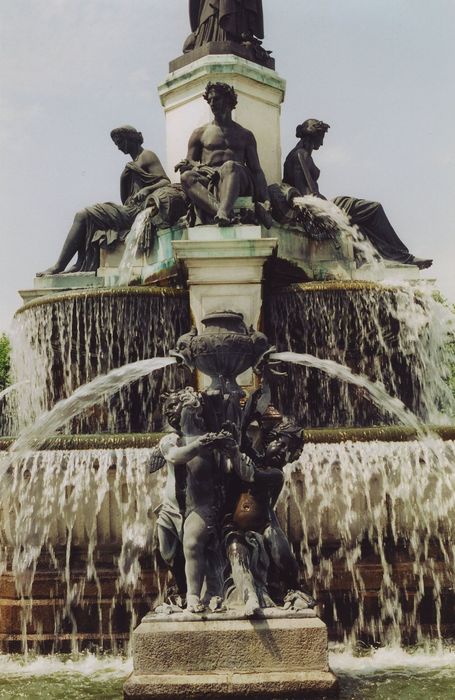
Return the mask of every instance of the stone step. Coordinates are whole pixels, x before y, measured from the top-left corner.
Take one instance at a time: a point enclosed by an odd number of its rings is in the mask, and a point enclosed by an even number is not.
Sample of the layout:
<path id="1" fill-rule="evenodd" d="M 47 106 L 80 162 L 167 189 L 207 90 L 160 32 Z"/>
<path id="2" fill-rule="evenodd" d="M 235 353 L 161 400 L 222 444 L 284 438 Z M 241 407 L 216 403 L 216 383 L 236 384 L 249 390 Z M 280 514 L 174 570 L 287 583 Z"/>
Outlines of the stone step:
<path id="1" fill-rule="evenodd" d="M 160 616 L 148 616 L 133 633 L 133 650 L 134 672 L 124 687 L 124 698 L 154 699 L 218 697 L 236 698 L 245 696 L 266 698 L 299 696 L 314 697 L 336 693 L 338 685 L 328 666 L 327 627 L 318 617 L 295 613 L 296 617 L 287 617 L 284 610 L 281 618 L 220 620 L 202 619 L 194 614 L 194 621 L 164 619 Z"/>

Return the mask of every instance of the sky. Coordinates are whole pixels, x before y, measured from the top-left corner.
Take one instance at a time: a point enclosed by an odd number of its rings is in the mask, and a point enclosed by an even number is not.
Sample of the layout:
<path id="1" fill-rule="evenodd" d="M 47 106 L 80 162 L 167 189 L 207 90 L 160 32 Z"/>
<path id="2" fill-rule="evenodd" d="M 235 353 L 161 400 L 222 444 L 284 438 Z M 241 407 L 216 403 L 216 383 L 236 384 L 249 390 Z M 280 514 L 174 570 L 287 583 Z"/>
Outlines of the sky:
<path id="1" fill-rule="evenodd" d="M 166 77 L 169 61 L 180 55 L 182 43 L 189 32 L 188 0 L 0 0 L 0 331 L 8 330 L 14 311 L 22 304 L 16 290 L 32 288 L 34 273 L 54 263 L 76 210 L 99 201 L 119 201 L 119 177 L 126 160 L 108 136 L 112 128 L 128 122 L 144 132 L 145 144 L 164 160 L 164 116 L 156 88 Z M 295 145 L 295 125 L 312 116 L 332 125 L 323 148 L 314 155 L 321 172 L 320 189 L 326 196 L 349 195 L 380 201 L 400 236 L 417 257 L 434 257 L 434 265 L 426 274 L 449 300 L 455 302 L 455 117 L 454 69 L 455 65 L 455 0 L 318 0 L 263 0 L 266 32 L 264 47 L 273 51 L 278 73 L 287 80 L 287 92 L 282 112 L 282 144 L 283 156 Z"/>

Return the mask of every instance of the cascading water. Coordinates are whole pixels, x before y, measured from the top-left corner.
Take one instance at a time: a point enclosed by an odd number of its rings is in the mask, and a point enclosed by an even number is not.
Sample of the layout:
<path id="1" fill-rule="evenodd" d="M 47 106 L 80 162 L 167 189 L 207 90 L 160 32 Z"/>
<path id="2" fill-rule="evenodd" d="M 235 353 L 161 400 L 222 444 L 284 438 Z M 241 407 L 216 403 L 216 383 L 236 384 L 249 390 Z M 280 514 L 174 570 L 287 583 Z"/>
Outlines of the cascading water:
<path id="1" fill-rule="evenodd" d="M 176 364 L 176 359 L 171 357 L 153 358 L 137 361 L 113 370 L 106 375 L 102 375 L 87 384 L 80 387 L 69 397 L 59 402 L 48 412 L 44 413 L 30 426 L 22 431 L 11 447 L 9 452 L 18 457 L 31 450 L 39 449 L 44 442 L 63 426 L 79 414 L 97 404 L 104 397 L 110 397 L 125 387 L 160 369 Z"/>
<path id="2" fill-rule="evenodd" d="M 334 634 L 353 640 L 363 636 L 374 642 L 420 641 L 425 633 L 438 638 L 453 634 L 455 619 L 453 614 L 455 578 L 455 441 L 428 440 L 416 442 L 373 442 L 306 445 L 299 462 L 286 468 L 286 487 L 282 493 L 278 507 L 281 520 L 287 524 L 289 537 L 300 554 L 307 580 L 312 583 L 315 597 L 324 605 L 325 617 Z"/>
<path id="3" fill-rule="evenodd" d="M 12 579 L 19 598 L 19 614 L 13 623 L 16 635 L 25 647 L 59 649 L 63 646 L 74 650 L 83 645 L 107 642 L 110 647 L 127 642 L 136 621 L 136 610 L 147 611 L 158 594 L 151 576 L 144 575 L 138 558 L 152 557 L 154 525 L 153 512 L 159 503 L 162 484 L 162 474 L 149 475 L 150 449 L 118 449 L 114 450 L 49 451 L 35 452 L 27 458 L 15 460 L 2 480 L 0 495 L 1 548 L 0 571 L 4 581 Z M 119 633 L 118 619 L 123 609 L 123 634 Z"/>
<path id="4" fill-rule="evenodd" d="M 306 445 L 298 464 L 288 467 L 286 485 L 281 495 L 282 521 L 288 523 L 289 536 L 299 549 L 307 580 L 313 582 L 313 595 L 325 602 L 325 619 L 339 635 L 350 636 L 351 642 L 366 635 L 369 640 L 399 644 L 405 638 L 420 642 L 428 608 L 432 609 L 434 621 L 432 633 L 442 640 L 442 609 L 448 603 L 447 588 L 455 588 L 455 551 L 453 521 L 455 513 L 455 442 L 444 442 L 431 434 L 404 405 L 400 400 L 387 394 L 383 385 L 354 374 L 350 369 L 333 361 L 291 352 L 283 352 L 270 355 L 272 361 L 301 364 L 366 390 L 373 403 L 403 424 L 415 430 L 421 441 L 405 443 L 349 443 L 333 445 Z M 365 553 L 371 551 L 370 564 L 376 559 L 376 581 L 371 585 L 371 574 L 365 566 Z M 402 572 L 397 577 L 397 564 L 402 556 Z M 337 581 L 344 578 L 345 583 L 337 587 Z"/>
<path id="5" fill-rule="evenodd" d="M 3 647 L 11 649 L 13 644 L 77 648 L 93 643 L 115 647 L 128 639 L 137 615 L 148 610 L 166 582 L 152 563 L 154 515 L 166 471 L 149 475 L 150 450 L 92 450 L 27 452 L 40 447 L 56 430 L 72 433 L 131 430 L 149 431 L 160 425 L 158 394 L 168 387 L 180 388 L 189 379 L 170 367 L 144 381 L 139 378 L 153 369 L 149 357 L 156 354 L 158 364 L 174 362 L 164 357 L 189 325 L 188 303 L 182 294 L 133 289 L 72 295 L 29 305 L 19 315 L 14 350 L 17 380 L 34 375 L 34 384 L 18 394 L 20 436 L 10 453 L 2 458 L 8 488 L 1 490 L 1 569 L 17 592 L 20 612 Z M 448 604 L 447 586 L 455 583 L 454 549 L 448 522 L 454 509 L 451 467 L 455 454 L 455 445 L 426 437 L 424 442 L 307 444 L 299 463 L 289 468 L 279 510 L 333 635 L 385 640 L 420 636 L 429 630 L 426 620 L 433 616 L 435 634 L 441 634 Z M 303 363 L 310 367 L 287 364 L 288 378 L 275 383 L 274 402 L 285 414 L 293 413 L 309 427 L 384 424 L 396 420 L 422 435 L 422 426 L 412 413 L 441 424 L 453 410 L 453 400 L 443 380 L 450 317 L 429 295 L 410 289 L 386 289 L 373 284 L 329 285 L 306 285 L 268 297 L 265 316 L 269 338 L 278 346 L 277 361 Z M 136 382 L 113 396 L 122 383 Z M 427 495 L 437 493 L 438 509 Z"/>
<path id="6" fill-rule="evenodd" d="M 131 229 L 126 239 L 125 251 L 124 252 L 118 268 L 118 286 L 127 286 L 132 280 L 134 265 L 138 252 L 141 236 L 144 230 L 145 223 L 150 213 L 150 208 L 143 211 L 137 216 Z"/>
<path id="7" fill-rule="evenodd" d="M 55 405 L 58 401 L 71 395 L 78 387 L 115 368 L 152 357 L 164 357 L 173 348 L 177 338 L 189 328 L 189 309 L 186 295 L 178 291 L 142 287 L 68 294 L 36 301 L 27 305 L 17 314 L 12 335 L 12 362 L 15 381 L 33 380 L 17 394 L 10 404 L 16 416 L 12 426 L 13 434 L 17 433 Z M 186 382 L 182 373 L 171 368 L 164 373 L 148 378 L 122 390 L 116 397 L 98 405 L 92 410 L 73 420 L 66 429 L 73 434 L 84 433 L 149 432 L 161 427 L 159 396 L 168 387 L 180 387 Z M 4 436 L 6 426 L 0 427 Z"/>
<path id="8" fill-rule="evenodd" d="M 321 359 L 308 354 L 289 352 L 275 352 L 270 355 L 270 361 L 295 364 L 320 370 L 327 375 L 365 390 L 370 401 L 381 410 L 385 410 L 403 424 L 419 432 L 424 430 L 417 418 L 406 407 L 398 398 L 390 396 L 386 391 L 382 383 L 369 381 L 365 376 L 355 374 L 347 367 L 332 360 Z"/>
<path id="9" fill-rule="evenodd" d="M 320 221 L 326 220 L 332 225 L 334 224 L 340 235 L 351 242 L 353 246 L 355 257 L 361 262 L 364 269 L 366 264 L 372 279 L 384 280 L 385 275 L 385 268 L 384 261 L 378 254 L 376 250 L 369 240 L 365 238 L 357 226 L 353 225 L 345 211 L 329 200 L 325 200 L 313 195 L 306 195 L 303 197 L 296 197 L 293 201 L 294 206 L 307 210 Z"/>
<path id="10" fill-rule="evenodd" d="M 432 299 L 431 292 L 410 287 L 389 288 L 367 283 L 335 282 L 320 284 L 302 284 L 268 296 L 264 314 L 266 334 L 279 351 L 289 350 L 299 353 L 307 353 L 326 360 L 334 360 L 373 381 L 382 383 L 389 394 L 398 398 L 423 421 L 438 424 L 450 422 L 455 414 L 454 397 L 446 381 L 449 367 L 449 341 L 453 337 L 454 317 L 450 311 Z M 392 422 L 389 414 L 370 403 L 362 390 L 320 373 L 313 368 L 289 367 L 288 376 L 274 386 L 273 399 L 279 411 L 293 415 L 307 427 L 382 425 Z"/>
<path id="11" fill-rule="evenodd" d="M 12 435 L 17 425 L 14 416 L 15 407 L 17 406 L 17 399 L 14 398 L 14 393 L 22 387 L 30 383 L 26 380 L 9 386 L 0 392 L 0 436 L 5 435 Z"/>

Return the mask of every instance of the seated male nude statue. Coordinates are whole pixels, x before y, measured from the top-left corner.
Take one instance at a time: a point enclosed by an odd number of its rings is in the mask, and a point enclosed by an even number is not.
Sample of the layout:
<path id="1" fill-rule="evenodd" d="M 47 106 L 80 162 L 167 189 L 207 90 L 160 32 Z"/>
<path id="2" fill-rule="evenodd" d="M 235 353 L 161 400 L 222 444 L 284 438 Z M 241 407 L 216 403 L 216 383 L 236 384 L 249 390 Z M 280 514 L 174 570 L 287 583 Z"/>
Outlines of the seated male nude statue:
<path id="1" fill-rule="evenodd" d="M 194 204 L 202 223 L 215 223 L 221 226 L 229 226 L 236 222 L 233 209 L 237 198 L 243 196 L 252 196 L 256 204 L 256 216 L 268 229 L 272 224 L 272 219 L 269 213 L 270 205 L 265 176 L 260 165 L 255 137 L 252 132 L 232 120 L 232 111 L 237 103 L 237 95 L 232 87 L 224 83 L 208 83 L 204 96 L 212 111 L 214 118 L 212 122 L 196 129 L 190 137 L 187 158 L 176 165 L 175 169 L 181 172 L 181 182 L 188 198 Z"/>

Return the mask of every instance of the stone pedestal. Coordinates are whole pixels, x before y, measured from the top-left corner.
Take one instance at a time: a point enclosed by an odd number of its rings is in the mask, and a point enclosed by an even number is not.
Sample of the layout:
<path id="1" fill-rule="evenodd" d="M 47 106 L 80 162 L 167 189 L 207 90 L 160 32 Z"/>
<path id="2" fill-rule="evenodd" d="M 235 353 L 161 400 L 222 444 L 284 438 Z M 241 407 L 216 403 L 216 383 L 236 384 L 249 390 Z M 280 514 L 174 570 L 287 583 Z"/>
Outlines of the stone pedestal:
<path id="1" fill-rule="evenodd" d="M 166 133 L 167 173 L 177 181 L 180 175 L 174 173 L 174 166 L 186 156 L 189 137 L 194 129 L 213 119 L 208 105 L 202 96 L 208 82 L 226 82 L 234 87 L 238 95 L 239 102 L 233 113 L 233 119 L 253 132 L 257 141 L 260 161 L 268 182 L 277 182 L 281 180 L 281 156 L 280 123 L 281 105 L 284 99 L 286 83 L 273 69 L 267 68 L 235 55 L 208 55 L 170 73 L 158 89 L 166 119 Z"/>
<path id="2" fill-rule="evenodd" d="M 153 243 L 152 248 L 148 254 L 137 254 L 129 269 L 129 278 L 126 284 L 133 282 L 146 283 L 160 279 L 165 279 L 173 274 L 176 263 L 172 247 L 172 242 L 186 237 L 186 226 L 176 226 L 157 230 Z M 96 272 L 105 287 L 119 286 L 120 265 L 126 248 L 125 242 L 119 242 L 114 246 L 100 250 L 100 266 Z"/>
<path id="3" fill-rule="evenodd" d="M 188 240 L 174 241 L 173 246 L 175 257 L 184 262 L 188 272 L 188 286 L 190 294 L 190 306 L 193 318 L 199 332 L 203 329 L 201 321 L 207 314 L 222 310 L 230 310 L 242 313 L 246 324 L 258 328 L 262 302 L 262 283 L 264 263 L 274 250 L 277 243 L 276 239 L 262 238 L 261 226 L 245 225 L 221 228 L 211 225 L 192 228 L 188 229 Z M 252 386 L 252 374 L 251 369 L 239 378 L 240 385 L 247 387 Z M 198 382 L 201 387 L 209 380 L 201 375 Z"/>
<path id="4" fill-rule="evenodd" d="M 181 697 L 186 699 L 255 697 L 260 698 L 314 698 L 337 693 L 337 681 L 328 666 L 326 625 L 316 617 L 313 611 L 305 611 L 292 617 L 253 619 L 216 619 L 216 613 L 204 619 L 194 615 L 194 620 L 181 620 L 175 621 L 158 616 L 147 616 L 133 633 L 134 671 L 124 687 L 124 698 L 129 699 L 173 699 Z"/>
<path id="5" fill-rule="evenodd" d="M 365 264 L 355 271 L 352 277 L 355 280 L 362 280 L 375 282 L 378 281 L 386 283 L 419 282 L 422 278 L 419 268 L 415 265 L 407 265 L 392 261 L 383 260 L 375 265 Z"/>
<path id="6" fill-rule="evenodd" d="M 26 303 L 40 297 L 85 289 L 95 289 L 104 286 L 104 281 L 97 276 L 96 272 L 78 272 L 76 273 L 69 273 L 43 276 L 34 278 L 34 285 L 32 289 L 19 290 L 19 294 L 24 302 Z"/>
<path id="7" fill-rule="evenodd" d="M 293 263 L 303 270 L 310 280 L 338 279 L 343 280 L 352 278 L 356 270 L 352 243 L 349 239 L 340 237 L 336 245 L 331 239 L 318 241 L 299 231 L 286 226 L 274 225 L 267 234 L 277 239 L 278 243 L 278 257 Z"/>
<path id="8" fill-rule="evenodd" d="M 261 310 L 263 266 L 266 260 L 273 252 L 277 244 L 276 239 L 262 237 L 261 226 L 243 225 L 228 227 L 219 227 L 211 225 L 192 228 L 188 229 L 188 240 L 173 241 L 174 256 L 179 260 L 183 261 L 188 271 L 188 285 L 190 292 L 190 306 L 198 330 L 202 330 L 201 320 L 205 315 L 226 308 L 243 314 L 246 324 L 257 327 Z"/>

